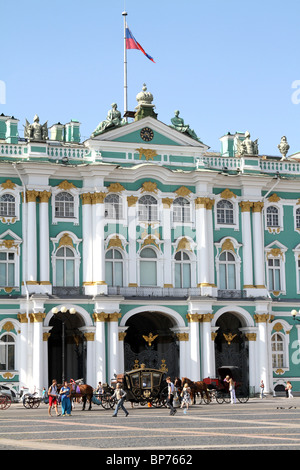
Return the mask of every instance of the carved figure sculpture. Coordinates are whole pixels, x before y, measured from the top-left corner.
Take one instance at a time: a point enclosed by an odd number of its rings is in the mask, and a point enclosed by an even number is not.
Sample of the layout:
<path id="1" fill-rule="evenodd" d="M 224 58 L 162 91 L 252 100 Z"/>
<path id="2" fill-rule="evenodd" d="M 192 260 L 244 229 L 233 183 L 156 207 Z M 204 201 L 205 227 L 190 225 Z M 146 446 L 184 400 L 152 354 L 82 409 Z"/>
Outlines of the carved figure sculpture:
<path id="1" fill-rule="evenodd" d="M 245 137 L 244 141 L 238 141 L 237 144 L 237 154 L 240 155 L 258 155 L 258 138 L 254 141 L 251 140 L 249 131 L 245 131 Z"/>
<path id="2" fill-rule="evenodd" d="M 106 120 L 100 122 L 99 124 L 90 137 L 94 137 L 102 133 L 106 130 L 112 128 L 120 126 L 126 123 L 126 121 L 122 120 L 120 111 L 117 109 L 117 105 L 116 103 L 112 103 L 112 109 L 108 111 L 107 115 Z"/>
<path id="3" fill-rule="evenodd" d="M 35 114 L 33 121 L 34 121 L 31 125 L 26 118 L 26 124 L 24 127 L 24 137 L 28 139 L 28 140 L 37 141 L 44 141 L 48 139 L 48 133 L 47 120 L 42 126 L 39 122 L 39 116 Z"/>
<path id="4" fill-rule="evenodd" d="M 172 126 L 170 126 L 174 128 L 178 131 L 187 134 L 191 137 L 197 140 L 198 140 L 198 138 L 195 132 L 190 127 L 190 126 L 185 124 L 183 119 L 179 117 L 179 115 L 180 111 L 178 110 L 175 111 L 175 115 L 171 120 Z"/>

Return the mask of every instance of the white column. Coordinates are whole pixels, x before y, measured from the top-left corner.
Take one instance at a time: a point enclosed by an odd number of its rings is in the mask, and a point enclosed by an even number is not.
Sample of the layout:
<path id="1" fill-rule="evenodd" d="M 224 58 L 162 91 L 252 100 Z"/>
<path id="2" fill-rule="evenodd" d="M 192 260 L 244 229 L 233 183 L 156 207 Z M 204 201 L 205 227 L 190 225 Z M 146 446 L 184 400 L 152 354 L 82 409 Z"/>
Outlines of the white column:
<path id="1" fill-rule="evenodd" d="M 257 367 L 256 369 L 257 373 L 256 382 L 256 389 L 258 389 L 261 380 L 263 380 L 265 385 L 265 392 L 268 393 L 270 392 L 269 367 L 268 366 L 269 363 L 268 358 L 268 346 L 267 323 L 270 316 L 266 313 L 261 314 L 256 314 L 254 317 L 258 327 L 256 346 Z"/>
<path id="2" fill-rule="evenodd" d="M 208 253 L 209 275 L 209 281 L 210 285 L 216 289 L 217 289 L 216 285 L 215 284 L 215 265 L 214 248 L 213 225 L 213 221 L 212 208 L 214 204 L 215 201 L 212 199 L 208 199 L 207 203 L 206 204 L 206 220 L 207 224 L 208 242 Z"/>
<path id="3" fill-rule="evenodd" d="M 40 252 L 39 256 L 40 270 L 40 281 L 41 289 L 43 292 L 51 294 L 52 293 L 50 285 L 49 245 L 49 208 L 48 203 L 51 193 L 47 191 L 42 191 L 44 192 L 40 192 L 39 217 L 39 222 Z"/>
<path id="4" fill-rule="evenodd" d="M 162 218 L 163 222 L 163 229 L 164 251 L 164 260 L 163 281 L 163 285 L 165 288 L 174 287 L 172 283 L 172 258 L 171 235 L 171 207 L 172 199 L 168 198 L 162 199 L 163 207 L 163 214 Z"/>
<path id="5" fill-rule="evenodd" d="M 212 339 L 211 323 L 212 315 L 211 313 L 207 313 L 202 315 L 201 322 L 201 348 L 202 370 L 202 378 L 209 377 L 214 377 L 215 373 L 214 354 L 213 347 L 214 349 L 214 343 Z"/>
<path id="6" fill-rule="evenodd" d="M 96 381 L 97 385 L 99 381 L 103 383 L 109 382 L 106 373 L 106 346 L 105 323 L 106 318 L 107 320 L 108 315 L 103 312 L 99 313 L 94 312 L 93 317 L 96 325 L 95 338 L 95 359 Z"/>
<path id="7" fill-rule="evenodd" d="M 254 272 L 255 284 L 256 288 L 265 290 L 264 269 L 264 250 L 263 233 L 262 214 L 263 202 L 253 202 L 253 236 L 254 258 Z"/>
<path id="8" fill-rule="evenodd" d="M 46 314 L 39 312 L 37 313 L 31 313 L 30 315 L 33 322 L 33 365 L 32 372 L 33 385 L 36 389 L 39 395 L 41 395 L 43 386 L 44 386 L 43 381 L 44 380 L 43 369 L 44 364 L 43 357 L 44 348 L 43 347 L 43 319 Z"/>
<path id="9" fill-rule="evenodd" d="M 92 197 L 91 193 L 85 193 L 81 195 L 82 201 L 82 242 L 82 263 L 83 281 L 83 285 L 85 289 L 85 293 L 88 295 L 90 291 L 93 293 L 92 285 L 93 283 L 93 241 L 92 218 Z"/>
<path id="10" fill-rule="evenodd" d="M 128 287 L 137 287 L 137 275 L 136 252 L 136 203 L 139 197 L 131 196 L 127 196 L 128 212 L 128 244 L 129 242 L 128 249 Z"/>
<path id="11" fill-rule="evenodd" d="M 240 204 L 241 208 L 242 226 L 243 248 L 243 272 L 244 284 L 243 289 L 249 289 L 254 288 L 253 281 L 253 270 L 252 265 L 253 261 L 252 246 L 252 235 L 251 224 L 250 211 L 253 203 L 249 201 L 242 201 Z"/>
<path id="12" fill-rule="evenodd" d="M 196 231 L 197 253 L 198 286 L 201 290 L 201 295 L 212 295 L 212 288 L 214 284 L 212 277 L 213 273 L 212 267 L 210 265 L 209 259 L 213 253 L 213 244 L 212 221 L 208 224 L 208 211 L 211 218 L 211 211 L 214 201 L 208 198 L 198 197 L 195 202 L 196 216 Z"/>
<path id="13" fill-rule="evenodd" d="M 93 277 L 94 291 L 97 295 L 101 293 L 106 294 L 107 292 L 107 286 L 105 280 L 105 263 L 104 240 L 104 233 L 105 211 L 104 200 L 106 193 L 102 192 L 93 193 L 92 197 L 93 209 Z"/>
<path id="14" fill-rule="evenodd" d="M 119 344 L 118 351 L 118 373 L 123 373 L 125 369 L 124 356 L 124 341 L 126 334 L 126 329 L 127 331 L 128 327 L 119 327 L 118 330 L 118 346 Z"/>
<path id="15" fill-rule="evenodd" d="M 109 329 L 109 375 L 108 379 L 109 383 L 114 376 L 114 374 L 123 373 L 119 369 L 118 357 L 119 349 L 118 344 L 119 340 L 118 335 L 118 322 L 119 314 L 117 312 L 109 314 L 109 325 L 108 323 Z"/>
<path id="16" fill-rule="evenodd" d="M 27 238 L 27 264 L 28 270 L 26 279 L 29 291 L 34 292 L 36 288 L 34 287 L 37 283 L 37 235 L 36 212 L 36 197 L 40 194 L 36 191 L 32 190 L 26 192 L 27 202 L 28 227 Z"/>
<path id="17" fill-rule="evenodd" d="M 183 327 L 185 328 L 175 328 L 174 330 L 178 339 L 179 343 L 179 376 L 180 378 L 185 377 L 189 378 L 190 376 L 190 372 L 189 363 L 190 365 L 189 356 L 189 328 Z"/>
<path id="18" fill-rule="evenodd" d="M 199 314 L 188 314 L 189 328 L 190 326 L 189 337 L 189 357 L 187 356 L 190 363 L 190 380 L 195 381 L 200 381 L 200 356 L 199 333 Z"/>
<path id="19" fill-rule="evenodd" d="M 94 365 L 94 355 L 95 357 L 94 348 L 94 343 L 95 333 L 93 332 L 85 332 L 84 335 L 86 339 L 87 349 L 87 358 L 86 379 L 86 383 L 92 386 L 92 387 L 96 387 L 97 383 L 96 381 L 96 377 Z"/>
<path id="20" fill-rule="evenodd" d="M 28 370 L 28 365 L 27 361 L 28 355 L 28 319 L 26 313 L 18 314 L 18 318 L 21 325 L 21 331 L 19 337 L 19 378 L 20 386 L 27 386 L 28 384 L 27 374 Z"/>

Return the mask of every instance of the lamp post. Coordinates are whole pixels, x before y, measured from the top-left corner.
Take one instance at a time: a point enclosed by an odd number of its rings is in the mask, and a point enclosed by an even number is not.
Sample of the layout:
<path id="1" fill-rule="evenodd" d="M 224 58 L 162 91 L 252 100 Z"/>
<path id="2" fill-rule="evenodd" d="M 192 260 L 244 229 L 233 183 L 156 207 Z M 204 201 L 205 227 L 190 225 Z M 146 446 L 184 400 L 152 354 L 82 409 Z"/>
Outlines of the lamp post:
<path id="1" fill-rule="evenodd" d="M 61 336 L 62 342 L 62 355 L 61 359 L 62 363 L 62 383 L 64 383 L 65 379 L 65 317 L 60 318 L 56 316 L 56 317 L 62 324 L 62 332 Z M 68 308 L 64 306 L 61 306 L 60 310 L 56 307 L 53 308 L 52 311 L 53 314 L 56 315 L 60 312 L 64 314 L 65 313 L 69 312 L 71 314 L 76 314 L 76 309 L 71 307 L 68 311 Z"/>
<path id="2" fill-rule="evenodd" d="M 296 321 L 300 322 L 300 319 L 296 318 L 297 313 L 298 314 L 297 310 L 293 309 L 291 312 L 292 318 L 293 316 L 294 321 Z"/>

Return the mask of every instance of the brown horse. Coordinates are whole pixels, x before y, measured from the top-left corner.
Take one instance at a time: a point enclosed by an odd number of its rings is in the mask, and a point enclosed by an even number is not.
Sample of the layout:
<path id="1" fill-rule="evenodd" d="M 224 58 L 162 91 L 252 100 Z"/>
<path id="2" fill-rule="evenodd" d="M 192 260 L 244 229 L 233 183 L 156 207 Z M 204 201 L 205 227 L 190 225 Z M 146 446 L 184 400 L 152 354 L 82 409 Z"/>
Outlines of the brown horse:
<path id="1" fill-rule="evenodd" d="M 72 380 L 71 379 L 71 383 L 68 383 L 68 387 L 70 388 L 71 392 L 71 401 L 76 398 L 80 398 L 82 399 L 82 403 L 83 405 L 82 410 L 85 410 L 86 403 L 87 401 L 89 402 L 89 406 L 88 410 L 91 410 L 92 407 L 93 389 L 90 385 L 84 384 L 78 384 Z M 62 386 L 63 385 L 59 385 L 58 384 L 57 388 L 59 391 Z"/>
<path id="2" fill-rule="evenodd" d="M 189 378 L 185 377 L 182 378 L 182 382 L 183 386 L 186 382 L 187 383 L 191 389 L 192 398 L 194 405 L 196 401 L 196 393 L 200 393 L 202 399 L 204 394 L 208 400 L 210 400 L 209 391 L 208 393 L 207 385 L 202 381 L 192 382 Z"/>

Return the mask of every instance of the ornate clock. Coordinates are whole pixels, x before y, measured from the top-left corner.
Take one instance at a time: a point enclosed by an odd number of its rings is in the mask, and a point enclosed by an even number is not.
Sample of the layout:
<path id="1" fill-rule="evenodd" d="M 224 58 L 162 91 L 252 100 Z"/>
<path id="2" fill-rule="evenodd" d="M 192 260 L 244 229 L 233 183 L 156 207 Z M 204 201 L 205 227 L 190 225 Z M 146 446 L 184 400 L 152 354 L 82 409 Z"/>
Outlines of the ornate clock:
<path id="1" fill-rule="evenodd" d="M 140 134 L 141 137 L 144 141 L 148 142 L 152 140 L 154 136 L 154 133 L 151 128 L 147 127 L 145 127 L 141 129 Z"/>

